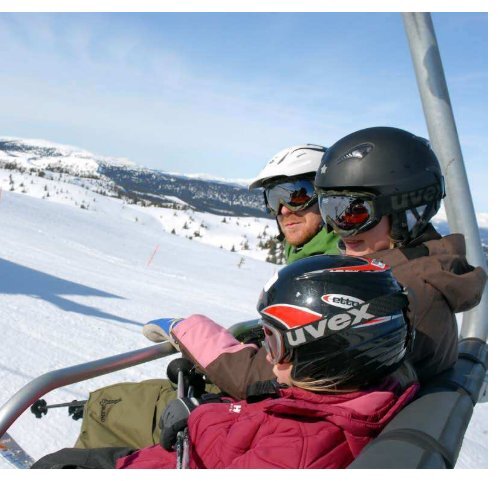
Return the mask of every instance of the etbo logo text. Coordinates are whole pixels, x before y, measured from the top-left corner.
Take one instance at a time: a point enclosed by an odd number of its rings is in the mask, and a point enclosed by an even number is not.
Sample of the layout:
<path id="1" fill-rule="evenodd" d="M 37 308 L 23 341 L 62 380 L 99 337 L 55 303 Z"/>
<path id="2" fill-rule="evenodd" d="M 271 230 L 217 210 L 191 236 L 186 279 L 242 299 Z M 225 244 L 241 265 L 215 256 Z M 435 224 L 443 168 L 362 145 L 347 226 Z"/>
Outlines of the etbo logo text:
<path id="1" fill-rule="evenodd" d="M 321 297 L 322 301 L 330 305 L 341 308 L 347 309 L 358 306 L 363 303 L 363 300 L 351 296 L 336 294 L 326 294 Z"/>

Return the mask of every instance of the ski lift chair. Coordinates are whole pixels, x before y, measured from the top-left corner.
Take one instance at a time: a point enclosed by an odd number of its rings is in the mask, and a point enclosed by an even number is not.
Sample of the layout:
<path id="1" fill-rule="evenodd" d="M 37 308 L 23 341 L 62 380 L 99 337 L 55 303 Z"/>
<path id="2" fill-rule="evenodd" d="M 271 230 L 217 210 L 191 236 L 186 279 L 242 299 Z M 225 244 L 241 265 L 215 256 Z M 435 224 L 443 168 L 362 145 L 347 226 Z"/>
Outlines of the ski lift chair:
<path id="1" fill-rule="evenodd" d="M 477 338 L 466 338 L 459 341 L 459 358 L 454 367 L 437 376 L 423 386 L 417 398 L 400 412 L 386 427 L 376 439 L 369 443 L 348 469 L 372 469 L 451 468 L 455 466 L 466 430 L 476 403 L 481 399 L 486 400 L 487 358 L 487 342 Z M 23 412 L 43 395 L 60 387 L 170 355 L 176 352 L 169 343 L 165 342 L 154 346 L 50 372 L 33 380 L 16 393 L 0 410 L 0 438 Z M 243 342 L 258 342 L 263 336 L 259 325 L 255 320 L 235 324 L 230 331 Z"/>
<path id="2" fill-rule="evenodd" d="M 487 401 L 487 342 L 477 338 L 467 338 L 459 341 L 459 357 L 454 367 L 442 373 L 423 385 L 417 398 L 400 412 L 385 428 L 376 439 L 366 446 L 359 456 L 350 464 L 349 469 L 413 469 L 420 468 L 435 469 L 454 468 L 461 449 L 464 435 L 472 415 L 475 404 L 479 401 Z"/>

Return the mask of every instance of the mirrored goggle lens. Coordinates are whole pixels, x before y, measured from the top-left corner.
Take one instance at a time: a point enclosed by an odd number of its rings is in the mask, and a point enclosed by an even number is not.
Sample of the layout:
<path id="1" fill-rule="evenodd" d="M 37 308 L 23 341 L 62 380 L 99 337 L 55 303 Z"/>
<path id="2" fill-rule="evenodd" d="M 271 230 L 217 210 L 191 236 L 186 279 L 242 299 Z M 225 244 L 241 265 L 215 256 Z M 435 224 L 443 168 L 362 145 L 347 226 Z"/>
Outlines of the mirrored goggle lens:
<path id="1" fill-rule="evenodd" d="M 325 222 L 334 227 L 334 229 L 347 232 L 353 231 L 357 231 L 361 228 L 368 222 L 374 218 L 374 210 L 372 200 L 355 196 L 340 196 L 332 195 L 330 196 L 320 196 L 319 204 L 321 214 Z"/>
<path id="2" fill-rule="evenodd" d="M 316 195 L 312 181 L 304 180 L 297 180 L 299 181 L 279 184 L 273 186 L 265 189 L 265 197 L 268 208 L 276 215 L 279 211 L 280 205 L 284 205 L 292 211 L 297 211 L 303 209 L 312 204 L 312 202 L 316 199 Z"/>
<path id="3" fill-rule="evenodd" d="M 284 357 L 283 344 L 281 334 L 273 327 L 263 322 L 263 331 L 265 336 L 264 341 L 264 345 L 271 358 L 272 362 L 275 364 L 282 360 Z"/>

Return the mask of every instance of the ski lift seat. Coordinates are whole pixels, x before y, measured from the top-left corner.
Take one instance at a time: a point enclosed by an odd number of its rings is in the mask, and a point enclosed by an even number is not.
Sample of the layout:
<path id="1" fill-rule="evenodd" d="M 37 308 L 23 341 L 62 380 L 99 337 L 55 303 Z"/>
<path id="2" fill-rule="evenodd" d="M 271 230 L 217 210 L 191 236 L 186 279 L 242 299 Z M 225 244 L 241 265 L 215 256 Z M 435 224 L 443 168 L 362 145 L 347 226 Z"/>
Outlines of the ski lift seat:
<path id="1" fill-rule="evenodd" d="M 487 375 L 487 343 L 478 338 L 467 338 L 459 341 L 459 356 L 455 365 L 423 385 L 417 398 L 407 406 L 389 423 L 375 440 L 371 442 L 351 464 L 348 469 L 411 469 L 420 468 L 435 469 L 454 468 L 460 451 L 464 435 L 472 415 L 475 404 L 486 395 L 485 390 Z"/>

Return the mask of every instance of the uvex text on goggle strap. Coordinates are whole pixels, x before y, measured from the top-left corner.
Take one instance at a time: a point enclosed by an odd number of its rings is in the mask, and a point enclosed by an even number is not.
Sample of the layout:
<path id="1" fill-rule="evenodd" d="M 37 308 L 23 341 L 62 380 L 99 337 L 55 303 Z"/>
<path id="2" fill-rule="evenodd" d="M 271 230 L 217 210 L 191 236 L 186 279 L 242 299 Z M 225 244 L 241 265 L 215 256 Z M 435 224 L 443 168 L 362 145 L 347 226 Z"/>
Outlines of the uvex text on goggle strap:
<path id="1" fill-rule="evenodd" d="M 333 227 L 336 232 L 344 236 L 350 236 L 368 230 L 378 223 L 383 216 L 403 211 L 440 200 L 444 196 L 443 184 L 436 183 L 412 192 L 405 192 L 384 196 L 371 193 L 346 191 L 320 190 L 318 195 L 320 212 L 325 223 Z"/>
<path id="2" fill-rule="evenodd" d="M 294 212 L 307 208 L 317 201 L 317 197 L 312 180 L 301 179 L 288 182 L 276 183 L 265 188 L 264 195 L 266 206 L 272 215 L 277 216 L 282 204 L 290 210 Z"/>
<path id="3" fill-rule="evenodd" d="M 261 312 L 275 321 L 276 326 L 269 320 L 262 318 L 262 325 L 265 336 L 264 345 L 274 364 L 291 361 L 293 349 L 321 338 L 333 335 L 337 332 L 347 328 L 366 328 L 389 321 L 393 320 L 394 316 L 404 316 L 400 311 L 408 306 L 407 292 L 402 291 L 375 298 L 367 302 L 359 304 L 349 309 L 336 308 L 330 309 L 326 316 L 307 310 L 308 316 L 302 316 L 303 322 L 297 322 L 297 318 L 284 323 L 283 317 L 275 315 L 279 309 L 285 308 L 290 312 L 296 311 L 298 318 L 304 313 L 304 308 L 290 305 L 270 305 Z M 283 330 L 279 329 L 278 324 Z"/>

